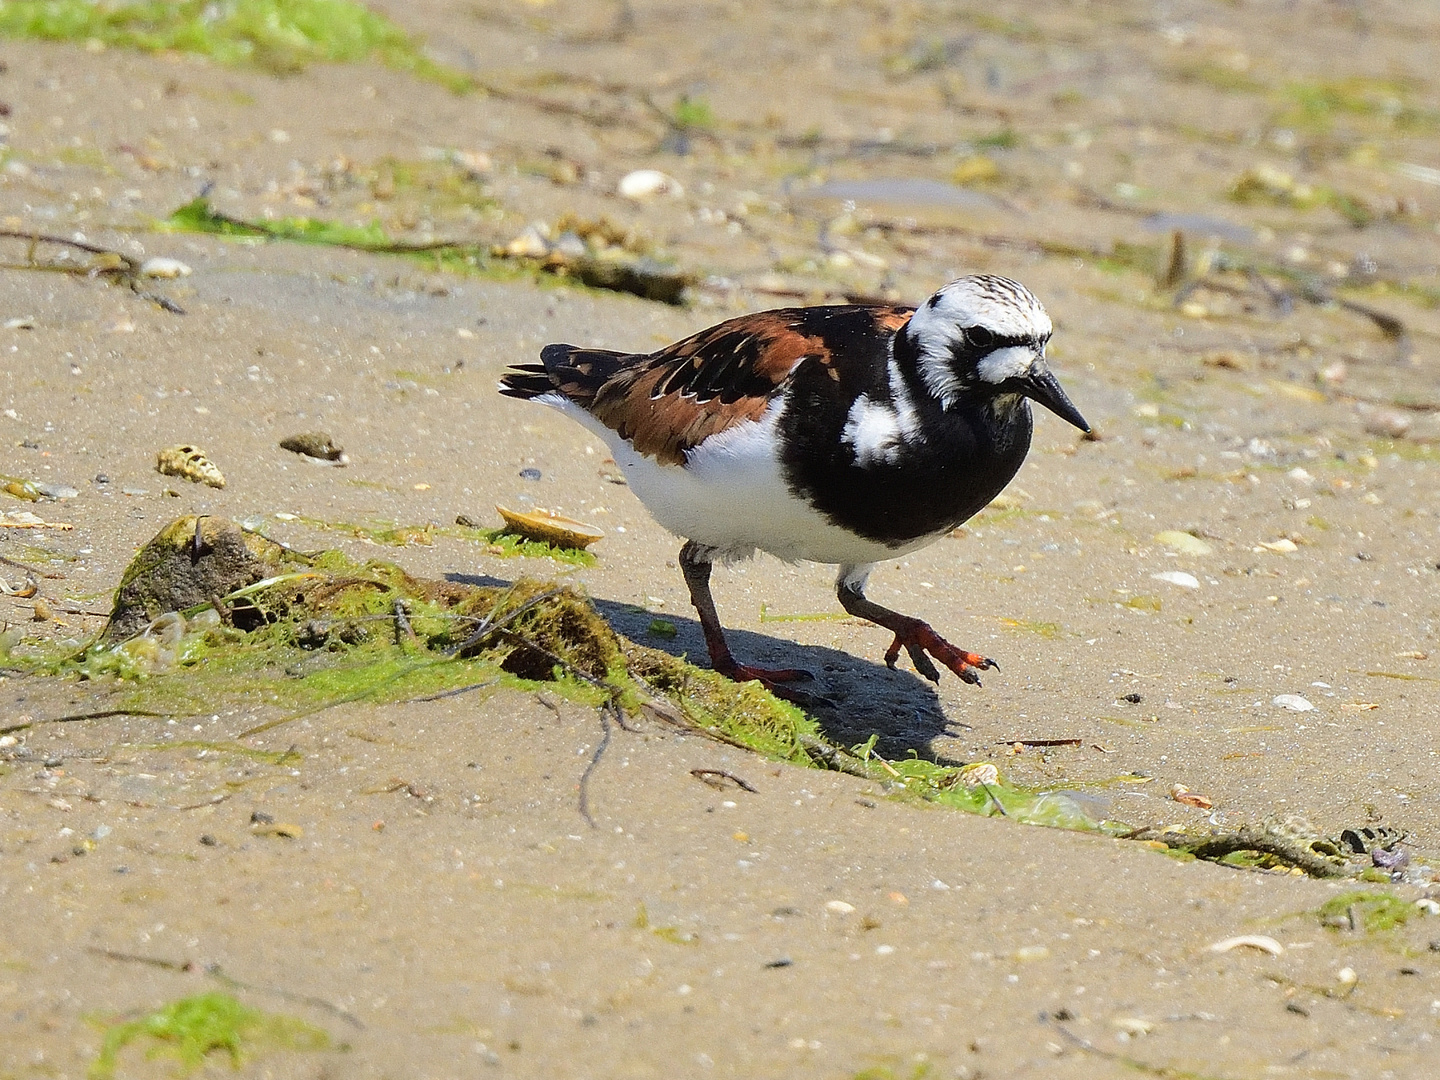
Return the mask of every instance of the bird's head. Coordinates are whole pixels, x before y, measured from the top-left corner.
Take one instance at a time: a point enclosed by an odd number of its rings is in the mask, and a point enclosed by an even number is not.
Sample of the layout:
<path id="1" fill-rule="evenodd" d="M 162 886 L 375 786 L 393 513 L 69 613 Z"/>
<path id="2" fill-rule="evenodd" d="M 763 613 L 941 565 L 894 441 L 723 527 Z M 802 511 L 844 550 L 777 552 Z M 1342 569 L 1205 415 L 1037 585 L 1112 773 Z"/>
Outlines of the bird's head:
<path id="1" fill-rule="evenodd" d="M 1089 425 L 1065 393 L 1046 363 L 1045 351 L 1053 326 L 1040 301 L 1020 283 L 994 275 L 975 275 L 951 281 L 917 309 L 903 332 L 915 353 L 918 372 L 927 390 L 947 408 L 953 403 L 978 394 L 997 399 L 1026 397 L 1039 403 L 1083 431 L 1090 431 Z"/>

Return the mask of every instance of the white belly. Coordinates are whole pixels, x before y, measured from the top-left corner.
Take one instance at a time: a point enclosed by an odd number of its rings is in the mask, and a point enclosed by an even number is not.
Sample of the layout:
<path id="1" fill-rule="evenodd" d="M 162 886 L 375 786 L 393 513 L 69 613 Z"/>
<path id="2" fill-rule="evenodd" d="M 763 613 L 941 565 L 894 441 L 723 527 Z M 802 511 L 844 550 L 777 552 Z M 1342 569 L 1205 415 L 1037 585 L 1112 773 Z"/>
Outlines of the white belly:
<path id="1" fill-rule="evenodd" d="M 785 403 L 777 401 L 759 421 L 746 421 L 708 439 L 687 454 L 687 466 L 663 465 L 639 452 L 581 408 L 555 393 L 536 399 L 568 414 L 605 441 L 635 494 L 662 526 L 679 536 L 716 549 L 724 559 L 748 557 L 758 548 L 787 561 L 807 560 L 832 564 L 866 564 L 894 558 L 929 544 L 935 538 L 926 536 L 897 549 L 860 537 L 835 525 L 787 489 L 776 453 L 779 445 L 776 428 Z"/>

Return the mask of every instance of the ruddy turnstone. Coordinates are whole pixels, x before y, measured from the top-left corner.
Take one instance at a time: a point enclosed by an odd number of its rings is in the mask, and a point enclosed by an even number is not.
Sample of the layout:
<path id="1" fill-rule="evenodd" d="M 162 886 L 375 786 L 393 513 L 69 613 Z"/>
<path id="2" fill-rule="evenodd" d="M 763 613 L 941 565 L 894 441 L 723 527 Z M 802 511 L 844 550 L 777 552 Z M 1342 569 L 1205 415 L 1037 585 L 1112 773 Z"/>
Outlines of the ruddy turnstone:
<path id="1" fill-rule="evenodd" d="M 513 365 L 501 379 L 501 394 L 553 406 L 582 423 L 606 443 L 635 493 L 662 525 L 686 540 L 678 556 L 715 670 L 738 680 L 758 679 L 769 686 L 808 677 L 806 671 L 763 669 L 736 662 L 727 644 L 709 587 L 712 564 L 766 551 L 782 559 L 839 564 L 837 595 L 842 608 L 895 634 L 884 659 L 893 668 L 903 646 L 920 674 L 938 683 L 937 660 L 969 684 L 996 662 L 948 643 L 925 622 L 883 607 L 864 596 L 865 583 L 875 563 L 910 553 L 945 535 L 988 504 L 1016 474 L 1031 444 L 1031 399 L 1085 432 L 1089 426 L 1059 384 L 1044 358 L 1052 324 L 1039 300 L 1021 284 L 1001 276 L 977 275 L 951 281 L 920 306 L 851 305 L 780 309 L 734 318 L 653 353 L 639 355 L 553 343 L 542 350 L 540 364 Z"/>

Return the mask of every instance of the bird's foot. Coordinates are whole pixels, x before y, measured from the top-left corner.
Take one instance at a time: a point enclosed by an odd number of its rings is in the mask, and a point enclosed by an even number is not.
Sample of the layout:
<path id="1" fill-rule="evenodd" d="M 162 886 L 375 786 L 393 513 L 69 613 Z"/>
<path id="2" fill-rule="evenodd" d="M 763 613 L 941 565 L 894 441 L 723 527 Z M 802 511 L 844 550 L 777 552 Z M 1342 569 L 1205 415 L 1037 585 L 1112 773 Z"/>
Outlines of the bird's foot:
<path id="1" fill-rule="evenodd" d="M 925 622 L 915 619 L 913 624 L 899 630 L 885 655 L 887 666 L 894 669 L 902 646 L 907 651 L 917 672 L 927 679 L 938 684 L 940 677 L 938 669 L 930 659 L 931 655 L 965 682 L 980 686 L 979 670 L 998 669 L 998 664 L 993 660 L 978 654 L 957 648 L 941 637 Z"/>
<path id="2" fill-rule="evenodd" d="M 790 689 L 784 684 L 813 681 L 814 675 L 805 669 L 770 669 L 732 662 L 727 665 L 716 665 L 715 670 L 721 674 L 737 682 L 758 681 L 772 694 L 783 699 L 798 702 L 809 700 L 807 695 Z"/>

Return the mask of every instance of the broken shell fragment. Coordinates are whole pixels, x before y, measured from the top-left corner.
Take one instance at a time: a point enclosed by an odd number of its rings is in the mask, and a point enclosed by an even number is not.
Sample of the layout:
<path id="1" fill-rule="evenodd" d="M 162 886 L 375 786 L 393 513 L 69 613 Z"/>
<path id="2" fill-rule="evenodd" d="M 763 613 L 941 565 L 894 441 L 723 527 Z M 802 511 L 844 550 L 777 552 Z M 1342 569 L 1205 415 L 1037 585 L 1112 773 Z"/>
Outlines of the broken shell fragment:
<path id="1" fill-rule="evenodd" d="M 1283 946 L 1274 938 L 1262 935 L 1241 935 L 1218 941 L 1210 946 L 1210 951 L 1218 953 L 1226 953 L 1237 948 L 1245 947 L 1259 950 L 1274 956 L 1280 956 L 1285 951 Z"/>
<path id="2" fill-rule="evenodd" d="M 959 781 L 965 788 L 974 788 L 989 785 L 998 785 L 999 781 L 998 769 L 993 763 L 985 762 L 978 762 L 969 764 L 961 768 L 958 774 Z"/>
<path id="3" fill-rule="evenodd" d="M 1272 705 L 1296 712 L 1306 712 L 1314 710 L 1315 706 L 1308 699 L 1296 694 L 1281 694 L 1272 698 Z"/>
<path id="4" fill-rule="evenodd" d="M 311 432 L 294 435 L 284 439 L 278 444 L 281 448 L 290 451 L 316 463 L 323 463 L 341 465 L 347 463 L 348 458 L 343 449 L 335 443 L 330 435 L 320 432 Z"/>
<path id="5" fill-rule="evenodd" d="M 219 469 L 212 463 L 201 449 L 189 443 L 162 449 L 157 456 L 156 469 L 160 474 L 178 476 L 193 482 L 202 483 L 215 488 L 225 488 L 225 479 Z"/>
<path id="6" fill-rule="evenodd" d="M 520 513 L 497 504 L 496 509 L 505 523 L 505 531 L 561 548 L 582 549 L 604 537 L 604 532 L 593 526 L 544 509 Z"/>
<path id="7" fill-rule="evenodd" d="M 1191 791 L 1184 784 L 1174 784 L 1171 790 L 1171 798 L 1176 802 L 1202 809 L 1213 809 L 1213 803 L 1208 797 Z"/>

